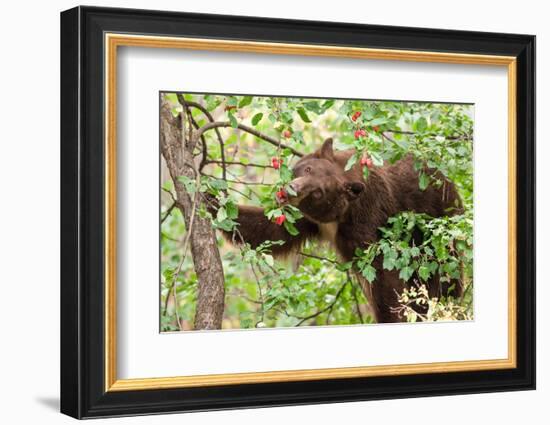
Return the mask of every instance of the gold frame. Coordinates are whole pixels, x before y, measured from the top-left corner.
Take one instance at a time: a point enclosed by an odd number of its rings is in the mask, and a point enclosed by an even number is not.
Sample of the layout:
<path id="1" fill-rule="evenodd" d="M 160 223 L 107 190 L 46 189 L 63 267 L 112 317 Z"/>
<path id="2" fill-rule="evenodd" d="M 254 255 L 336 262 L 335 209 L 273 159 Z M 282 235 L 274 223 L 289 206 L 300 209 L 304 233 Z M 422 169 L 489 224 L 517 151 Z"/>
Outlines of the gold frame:
<path id="1" fill-rule="evenodd" d="M 516 57 L 484 55 L 328 46 L 222 40 L 183 38 L 106 33 L 104 38 L 106 83 L 105 88 L 105 208 L 105 386 L 105 391 L 123 391 L 259 383 L 399 375 L 422 373 L 434 373 L 491 370 L 515 368 L 517 363 L 516 348 L 516 150 Z M 165 378 L 117 379 L 116 374 L 116 175 L 116 125 L 117 49 L 120 46 L 242 52 L 369 59 L 480 65 L 506 66 L 508 73 L 508 357 L 504 359 L 373 366 L 245 373 L 169 377 Z"/>

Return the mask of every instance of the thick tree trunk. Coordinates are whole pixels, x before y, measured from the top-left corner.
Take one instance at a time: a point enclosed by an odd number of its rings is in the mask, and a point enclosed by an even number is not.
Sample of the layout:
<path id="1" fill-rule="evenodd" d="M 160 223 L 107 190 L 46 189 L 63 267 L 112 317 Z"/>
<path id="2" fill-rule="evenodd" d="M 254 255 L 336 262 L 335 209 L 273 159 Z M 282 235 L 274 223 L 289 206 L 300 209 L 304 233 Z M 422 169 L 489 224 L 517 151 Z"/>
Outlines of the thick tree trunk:
<path id="1" fill-rule="evenodd" d="M 177 207 L 181 210 L 190 237 L 189 242 L 194 265 L 198 280 L 198 291 L 196 311 L 194 323 L 195 329 L 220 329 L 224 310 L 224 275 L 219 251 L 217 246 L 215 232 L 208 218 L 201 218 L 198 213 L 199 204 L 193 207 L 195 199 L 185 189 L 182 183 L 178 180 L 177 176 L 186 176 L 194 180 L 196 179 L 196 172 L 192 152 L 192 143 L 184 143 L 181 119 L 173 117 L 169 103 L 161 96 L 161 108 L 160 137 L 162 154 L 165 159 L 175 187 Z"/>

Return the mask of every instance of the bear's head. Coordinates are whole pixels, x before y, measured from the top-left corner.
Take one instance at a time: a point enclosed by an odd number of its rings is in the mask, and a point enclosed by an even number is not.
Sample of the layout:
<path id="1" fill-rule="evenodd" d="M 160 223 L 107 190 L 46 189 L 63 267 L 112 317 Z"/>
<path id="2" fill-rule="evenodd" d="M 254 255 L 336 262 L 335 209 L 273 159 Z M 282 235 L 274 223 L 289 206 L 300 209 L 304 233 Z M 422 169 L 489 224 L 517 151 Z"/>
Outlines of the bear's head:
<path id="1" fill-rule="evenodd" d="M 365 184 L 361 176 L 353 170 L 345 171 L 345 160 L 338 160 L 334 151 L 332 139 L 327 139 L 319 150 L 300 159 L 293 168 L 294 179 L 290 182 L 289 187 L 293 193 L 285 201 L 298 208 L 306 218 L 318 223 L 325 223 L 337 221 L 347 212 L 351 203 L 359 197 L 365 188 Z"/>

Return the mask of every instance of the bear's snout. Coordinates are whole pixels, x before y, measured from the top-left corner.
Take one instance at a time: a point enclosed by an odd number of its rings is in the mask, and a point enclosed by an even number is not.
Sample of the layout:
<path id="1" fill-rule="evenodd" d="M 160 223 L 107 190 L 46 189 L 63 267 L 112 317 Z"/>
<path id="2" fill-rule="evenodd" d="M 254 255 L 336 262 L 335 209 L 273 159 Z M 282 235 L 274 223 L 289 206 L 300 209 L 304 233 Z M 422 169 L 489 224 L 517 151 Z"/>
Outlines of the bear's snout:
<path id="1" fill-rule="evenodd" d="M 295 197 L 302 197 L 306 195 L 311 189 L 311 183 L 312 183 L 308 177 L 297 177 L 288 184 L 289 189 L 294 193 L 290 194 Z"/>
<path id="2" fill-rule="evenodd" d="M 292 205 L 296 205 L 303 199 L 307 196 L 308 192 L 308 183 L 306 177 L 298 177 L 291 181 L 287 186 L 289 190 L 288 193 L 288 202 Z"/>
<path id="3" fill-rule="evenodd" d="M 298 195 L 300 190 L 299 183 L 298 185 L 295 181 L 291 181 L 293 182 L 289 183 L 289 188 Z"/>

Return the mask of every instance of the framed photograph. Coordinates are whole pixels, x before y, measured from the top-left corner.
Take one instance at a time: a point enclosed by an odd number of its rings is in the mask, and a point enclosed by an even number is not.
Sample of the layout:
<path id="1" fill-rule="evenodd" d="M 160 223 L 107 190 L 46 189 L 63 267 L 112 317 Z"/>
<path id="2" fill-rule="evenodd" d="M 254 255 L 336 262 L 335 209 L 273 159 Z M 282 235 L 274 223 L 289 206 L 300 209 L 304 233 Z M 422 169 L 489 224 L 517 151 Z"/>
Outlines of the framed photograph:
<path id="1" fill-rule="evenodd" d="M 535 36 L 119 9 L 79 7 L 61 13 L 61 189 L 62 193 L 61 370 L 61 412 L 79 418 L 535 389 Z"/>

